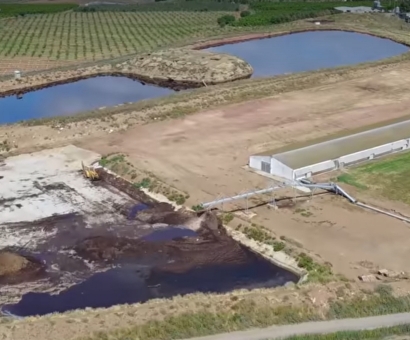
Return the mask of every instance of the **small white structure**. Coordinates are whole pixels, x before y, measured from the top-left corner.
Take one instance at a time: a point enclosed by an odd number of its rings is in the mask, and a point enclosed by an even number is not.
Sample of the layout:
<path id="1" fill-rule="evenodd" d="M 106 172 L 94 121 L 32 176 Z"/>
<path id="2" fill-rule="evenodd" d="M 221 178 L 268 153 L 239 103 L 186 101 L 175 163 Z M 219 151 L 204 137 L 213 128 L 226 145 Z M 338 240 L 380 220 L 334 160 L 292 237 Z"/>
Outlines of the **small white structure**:
<path id="1" fill-rule="evenodd" d="M 15 80 L 16 79 L 21 79 L 21 72 L 19 70 L 15 70 L 14 73 Z"/>
<path id="2" fill-rule="evenodd" d="M 280 149 L 275 152 L 250 156 L 249 162 L 249 166 L 253 169 L 265 172 L 275 176 L 291 180 L 304 178 L 308 178 L 316 174 L 331 171 L 393 153 L 410 149 L 410 121 L 405 121 L 352 135 L 335 139 L 324 141 L 320 141 L 297 148 L 288 148 Z"/>

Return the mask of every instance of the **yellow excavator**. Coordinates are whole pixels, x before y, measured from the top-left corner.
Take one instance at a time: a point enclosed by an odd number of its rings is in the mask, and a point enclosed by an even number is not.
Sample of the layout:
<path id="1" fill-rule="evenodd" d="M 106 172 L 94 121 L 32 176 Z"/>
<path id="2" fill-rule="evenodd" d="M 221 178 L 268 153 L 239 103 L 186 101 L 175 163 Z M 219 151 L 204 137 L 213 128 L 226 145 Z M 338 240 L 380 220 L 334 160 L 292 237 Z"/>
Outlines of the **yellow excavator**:
<path id="1" fill-rule="evenodd" d="M 83 162 L 82 163 L 82 168 L 84 177 L 92 181 L 99 180 L 99 176 L 95 169 L 91 167 L 85 166 Z"/>

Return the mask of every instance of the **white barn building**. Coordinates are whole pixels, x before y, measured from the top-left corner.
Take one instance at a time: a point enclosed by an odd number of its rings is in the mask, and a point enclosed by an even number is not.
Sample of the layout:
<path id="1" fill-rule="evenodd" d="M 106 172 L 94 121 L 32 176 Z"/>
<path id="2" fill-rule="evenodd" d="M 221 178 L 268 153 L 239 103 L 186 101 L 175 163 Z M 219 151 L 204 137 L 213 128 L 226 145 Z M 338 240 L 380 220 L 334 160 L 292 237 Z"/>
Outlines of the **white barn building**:
<path id="1" fill-rule="evenodd" d="M 268 173 L 272 175 L 291 180 L 306 178 L 319 174 L 362 162 L 393 153 L 410 149 L 410 121 L 405 121 L 382 127 L 362 132 L 356 134 L 320 142 L 317 141 L 298 148 L 293 147 L 288 147 L 274 151 L 250 156 L 249 163 L 250 168 Z"/>

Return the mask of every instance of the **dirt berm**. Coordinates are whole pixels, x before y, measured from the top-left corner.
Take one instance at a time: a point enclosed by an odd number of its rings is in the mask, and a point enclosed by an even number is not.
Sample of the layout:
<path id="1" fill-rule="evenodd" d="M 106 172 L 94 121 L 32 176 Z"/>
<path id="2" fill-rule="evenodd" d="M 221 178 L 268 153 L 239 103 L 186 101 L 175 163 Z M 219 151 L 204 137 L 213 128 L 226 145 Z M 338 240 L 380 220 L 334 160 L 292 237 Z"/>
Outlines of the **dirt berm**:
<path id="1" fill-rule="evenodd" d="M 25 281 L 29 281 L 38 278 L 41 274 L 44 268 L 44 266 L 37 260 L 33 257 L 20 255 L 12 251 L 0 250 L 0 284 L 13 284 Z"/>
<path id="2" fill-rule="evenodd" d="M 70 70 L 45 72 L 29 75 L 23 75 L 21 79 L 10 79 L 0 82 L 0 97 L 15 94 L 20 94 L 39 89 L 97 76 L 125 76 L 142 82 L 170 88 L 177 90 L 191 88 L 195 88 L 249 78 L 253 72 L 252 67 L 245 61 L 237 57 L 226 54 L 220 54 L 188 49 L 171 49 L 140 55 L 121 62 L 106 63 L 93 66 Z"/>

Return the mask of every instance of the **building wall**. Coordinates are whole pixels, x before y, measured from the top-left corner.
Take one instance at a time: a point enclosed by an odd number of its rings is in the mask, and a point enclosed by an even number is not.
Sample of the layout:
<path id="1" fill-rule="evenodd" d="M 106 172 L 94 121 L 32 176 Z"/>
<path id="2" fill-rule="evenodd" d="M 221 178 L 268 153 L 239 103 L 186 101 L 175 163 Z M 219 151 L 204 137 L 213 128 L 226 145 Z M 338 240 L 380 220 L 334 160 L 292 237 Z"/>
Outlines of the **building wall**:
<path id="1" fill-rule="evenodd" d="M 286 165 L 272 157 L 271 160 L 271 174 L 274 175 L 284 178 L 292 180 L 293 178 L 293 169 L 292 169 Z"/>
<path id="2" fill-rule="evenodd" d="M 249 167 L 250 167 L 257 170 L 262 171 L 262 167 L 261 163 L 262 161 L 270 164 L 272 156 L 250 156 L 249 161 Z"/>
<path id="3" fill-rule="evenodd" d="M 262 171 L 262 162 L 270 163 L 271 167 L 270 172 L 273 175 L 292 180 L 295 179 L 308 178 L 316 174 L 330 171 L 369 160 L 401 151 L 410 150 L 410 138 L 386 144 L 364 150 L 339 157 L 339 158 L 322 162 L 299 168 L 293 169 L 273 157 L 267 156 L 251 156 L 249 162 L 249 167 Z"/>
<path id="4" fill-rule="evenodd" d="M 350 164 L 353 164 L 371 159 L 392 153 L 402 151 L 408 149 L 410 143 L 410 139 L 402 140 L 372 148 L 355 153 L 348 155 L 343 156 L 338 159 L 341 166 L 346 166 Z"/>
<path id="5" fill-rule="evenodd" d="M 294 169 L 294 179 L 298 179 L 300 178 L 307 177 L 324 172 L 335 170 L 342 167 L 370 160 L 379 157 L 406 150 L 410 150 L 410 138 L 408 139 L 402 140 L 391 143 L 368 149 L 358 152 L 343 156 L 336 159 L 323 162 L 297 169 Z"/>
<path id="6" fill-rule="evenodd" d="M 338 167 L 336 162 L 332 160 L 328 160 L 323 162 L 300 168 L 293 171 L 293 179 L 308 178 L 315 174 L 316 174 L 329 171 L 336 170 Z"/>

